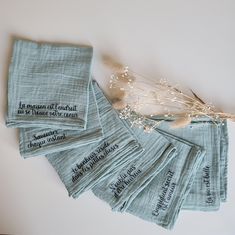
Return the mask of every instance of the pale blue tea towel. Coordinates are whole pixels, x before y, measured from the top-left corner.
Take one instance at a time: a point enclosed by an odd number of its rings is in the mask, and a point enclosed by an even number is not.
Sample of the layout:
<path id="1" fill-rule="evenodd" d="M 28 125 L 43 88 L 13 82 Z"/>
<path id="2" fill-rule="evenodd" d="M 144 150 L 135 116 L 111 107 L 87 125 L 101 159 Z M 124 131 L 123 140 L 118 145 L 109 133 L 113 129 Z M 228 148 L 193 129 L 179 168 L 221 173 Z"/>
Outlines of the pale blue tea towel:
<path id="1" fill-rule="evenodd" d="M 34 156 L 43 155 L 47 154 L 77 147 L 95 142 L 101 140 L 103 136 L 101 124 L 100 123 L 98 110 L 92 83 L 88 86 L 90 86 L 89 97 L 89 102 L 87 122 L 87 130 L 65 130 L 61 129 L 39 128 L 20 128 L 20 151 L 21 155 L 25 158 Z"/>
<path id="2" fill-rule="evenodd" d="M 177 138 L 170 134 L 163 131 L 158 131 L 172 142 L 177 149 L 177 154 L 151 182 L 140 192 L 127 209 L 128 212 L 143 219 L 157 224 L 167 229 L 172 229 L 174 226 L 179 213 L 192 184 L 199 166 L 205 154 L 204 150 L 199 146 L 190 143 L 181 138 Z"/>
<path id="3" fill-rule="evenodd" d="M 133 128 L 133 132 L 134 132 L 139 142 L 144 149 L 144 151 L 126 165 L 125 165 L 116 173 L 112 174 L 104 180 L 97 184 L 92 190 L 95 195 L 109 204 L 114 211 L 120 211 L 122 212 L 126 210 L 132 201 L 148 184 L 165 166 L 175 155 L 176 148 L 163 136 L 157 132 L 153 131 L 154 132 L 148 133 L 144 132 L 143 128 Z M 127 126 L 131 127 L 131 125 L 128 121 L 124 121 Z"/>
<path id="4" fill-rule="evenodd" d="M 67 189 L 70 197 L 76 198 L 83 192 L 93 187 L 104 178 L 108 176 L 111 171 L 118 171 L 122 165 L 127 164 L 129 161 L 134 159 L 142 149 L 136 138 L 131 131 L 126 128 L 116 112 L 108 100 L 104 95 L 96 82 L 93 82 L 101 123 L 103 131 L 103 139 L 97 143 L 88 144 L 74 149 L 46 155 L 47 158 L 55 169 Z"/>
<path id="5" fill-rule="evenodd" d="M 30 41 L 17 39 L 14 43 L 13 52 L 9 69 L 8 92 L 8 110 L 6 124 L 9 127 L 38 127 L 80 130 L 86 127 L 88 104 L 90 73 L 91 63 L 93 51 L 92 47 L 84 46 L 77 46 L 56 44 L 44 43 L 38 43 Z"/>
<path id="6" fill-rule="evenodd" d="M 221 197 L 226 198 L 227 172 L 227 154 L 228 144 L 227 146 L 228 137 L 226 133 L 226 123 L 214 122 L 207 118 L 202 117 L 193 120 L 190 125 L 183 128 L 171 129 L 166 121 L 160 127 L 160 129 L 170 133 L 175 136 L 184 139 L 201 146 L 206 150 L 206 154 L 197 173 L 193 184 L 189 194 L 184 203 L 182 208 L 185 209 L 207 211 L 214 211 L 219 209 L 220 205 Z M 158 116 L 157 120 L 161 119 Z"/>

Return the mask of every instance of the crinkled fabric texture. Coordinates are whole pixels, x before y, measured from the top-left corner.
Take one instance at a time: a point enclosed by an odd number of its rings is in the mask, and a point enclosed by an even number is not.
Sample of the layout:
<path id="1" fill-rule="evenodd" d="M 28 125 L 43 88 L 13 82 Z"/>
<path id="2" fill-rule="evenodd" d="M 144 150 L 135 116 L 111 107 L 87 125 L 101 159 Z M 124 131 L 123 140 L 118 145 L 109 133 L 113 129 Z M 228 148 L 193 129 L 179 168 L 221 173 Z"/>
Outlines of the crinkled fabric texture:
<path id="1" fill-rule="evenodd" d="M 220 126 L 220 198 L 221 202 L 226 202 L 227 198 L 227 178 L 228 160 L 228 132 L 227 121 L 226 121 L 223 123 L 225 124 Z"/>
<path id="2" fill-rule="evenodd" d="M 61 152 L 45 155 L 57 172 L 68 191 L 70 196 L 76 198 L 83 192 L 93 187 L 102 180 L 109 176 L 110 172 L 118 171 L 123 164 L 127 164 L 129 161 L 134 159 L 142 150 L 142 149 L 136 138 L 130 130 L 126 128 L 116 112 L 111 105 L 98 86 L 96 82 L 93 82 L 98 108 L 100 115 L 100 121 L 102 126 L 104 138 L 97 143 L 93 143 L 70 150 L 66 150 Z"/>
<path id="3" fill-rule="evenodd" d="M 89 90 L 90 74 L 91 63 L 93 51 L 92 47 L 81 46 L 63 45 L 44 43 L 40 43 L 24 40 L 15 40 L 13 48 L 13 53 L 9 69 L 8 92 L 8 111 L 6 123 L 7 127 L 25 127 L 23 128 L 36 127 L 81 130 L 86 128 L 87 118 Z"/>
<path id="4" fill-rule="evenodd" d="M 127 209 L 128 212 L 143 219 L 157 224 L 167 229 L 172 229 L 174 226 L 181 208 L 189 192 L 199 166 L 205 154 L 204 150 L 199 146 L 190 143 L 180 138 L 178 138 L 163 131 L 158 131 L 163 135 L 176 147 L 176 155 L 150 183 L 140 192 Z"/>
<path id="5" fill-rule="evenodd" d="M 92 190 L 95 195 L 109 204 L 114 211 L 125 211 L 128 207 L 132 201 L 149 183 L 169 162 L 175 155 L 175 149 L 174 145 L 169 142 L 165 137 L 157 132 L 146 133 L 143 129 L 133 128 L 133 131 L 142 147 L 144 148 L 144 151 L 138 155 L 135 159 L 130 161 L 128 164 L 123 166 L 119 171 L 114 174 L 112 174 L 104 180 L 95 186 Z M 130 124 L 126 121 L 123 121 L 129 126 L 130 128 Z"/>
<path id="6" fill-rule="evenodd" d="M 199 118 L 194 120 L 191 124 L 183 128 L 174 129 L 169 127 L 169 123 L 165 122 L 158 128 L 161 130 L 163 130 L 177 137 L 184 139 L 201 146 L 205 149 L 206 153 L 200 166 L 195 178 L 194 183 L 183 205 L 183 209 L 206 211 L 214 211 L 219 209 L 221 201 L 225 201 L 227 197 L 227 164 L 228 142 L 227 125 L 226 121 L 222 123 L 218 123 L 216 124 L 207 118 Z"/>
<path id="7" fill-rule="evenodd" d="M 20 151 L 21 155 L 25 158 L 35 156 L 42 155 L 74 148 L 84 145 L 99 141 L 101 140 L 103 136 L 101 124 L 100 123 L 98 110 L 95 96 L 92 84 L 90 84 L 89 101 L 88 113 L 86 130 L 65 130 L 61 129 L 39 128 L 20 128 Z"/>

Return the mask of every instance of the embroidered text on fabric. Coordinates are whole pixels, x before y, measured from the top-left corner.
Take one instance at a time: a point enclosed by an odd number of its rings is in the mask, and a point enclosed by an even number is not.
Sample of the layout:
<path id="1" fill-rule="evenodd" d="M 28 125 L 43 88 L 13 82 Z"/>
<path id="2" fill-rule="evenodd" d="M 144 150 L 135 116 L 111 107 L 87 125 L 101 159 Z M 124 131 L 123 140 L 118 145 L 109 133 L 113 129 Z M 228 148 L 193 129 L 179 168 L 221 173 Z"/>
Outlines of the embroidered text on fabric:
<path id="1" fill-rule="evenodd" d="M 112 191 L 113 192 L 115 197 L 117 198 L 121 193 L 130 183 L 134 181 L 134 180 L 141 172 L 141 170 L 136 168 L 133 164 L 126 172 L 119 175 L 116 182 L 115 183 L 111 183 L 109 187 Z"/>
<path id="2" fill-rule="evenodd" d="M 166 173 L 167 177 L 161 189 L 163 190 L 159 196 L 158 202 L 156 206 L 156 207 L 152 213 L 152 215 L 157 216 L 159 215 L 159 211 L 162 210 L 164 211 L 165 210 L 168 208 L 169 201 L 171 200 L 173 193 L 175 189 L 176 183 L 171 183 L 172 177 L 173 179 L 174 172 L 170 170 Z"/>
<path id="3" fill-rule="evenodd" d="M 99 161 L 103 159 L 110 153 L 114 151 L 119 147 L 118 144 L 117 144 L 110 146 L 110 143 L 106 142 L 104 142 L 104 144 L 99 147 L 87 157 L 85 157 L 83 161 L 79 164 L 76 164 L 75 168 L 72 168 L 72 171 L 74 175 L 72 177 L 72 182 L 74 182 L 79 178 L 86 172 L 92 169 Z"/>

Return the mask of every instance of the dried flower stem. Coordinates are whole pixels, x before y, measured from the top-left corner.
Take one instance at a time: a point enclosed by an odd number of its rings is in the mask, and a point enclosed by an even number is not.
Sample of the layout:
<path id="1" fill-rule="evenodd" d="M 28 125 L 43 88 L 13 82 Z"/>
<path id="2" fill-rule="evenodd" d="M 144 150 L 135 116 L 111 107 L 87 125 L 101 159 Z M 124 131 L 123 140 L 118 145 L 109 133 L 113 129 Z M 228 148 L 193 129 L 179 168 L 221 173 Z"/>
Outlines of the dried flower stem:
<path id="1" fill-rule="evenodd" d="M 222 123 L 224 119 L 229 119 L 235 122 L 235 115 L 233 114 L 223 112 L 216 110 L 214 106 L 207 104 L 191 90 L 192 96 L 185 93 L 178 89 L 178 85 L 173 86 L 164 79 L 160 79 L 159 81 L 153 81 L 131 70 L 126 66 L 122 66 L 120 63 L 112 62 L 109 56 L 110 61 L 105 63 L 115 72 L 111 75 L 110 82 L 110 89 L 121 91 L 123 91 L 125 95 L 121 97 L 117 97 L 117 101 L 113 106 L 120 110 L 120 116 L 122 118 L 129 119 L 133 125 L 138 125 L 139 127 L 143 127 L 148 131 L 160 123 L 155 121 L 154 123 L 146 124 L 147 117 L 151 117 L 157 115 L 164 115 L 164 117 L 172 117 L 176 119 L 171 125 L 176 128 L 182 127 L 190 123 L 192 118 L 206 117 L 217 123 Z M 149 115 L 143 114 L 140 109 L 147 106 L 151 106 L 152 113 Z M 153 107 L 164 107 L 164 112 L 157 110 Z"/>

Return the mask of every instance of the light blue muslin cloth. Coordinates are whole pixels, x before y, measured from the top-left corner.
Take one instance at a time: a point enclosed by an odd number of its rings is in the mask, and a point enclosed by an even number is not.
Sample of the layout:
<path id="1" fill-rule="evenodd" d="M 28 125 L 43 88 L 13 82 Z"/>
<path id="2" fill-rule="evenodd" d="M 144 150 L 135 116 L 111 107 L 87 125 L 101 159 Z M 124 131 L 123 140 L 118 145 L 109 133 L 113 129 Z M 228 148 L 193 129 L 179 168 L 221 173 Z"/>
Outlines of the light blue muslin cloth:
<path id="1" fill-rule="evenodd" d="M 169 127 L 168 123 L 165 122 L 159 127 L 160 129 L 170 133 L 175 136 L 189 141 L 198 145 L 203 146 L 206 152 L 205 156 L 197 173 L 194 182 L 190 191 L 183 205 L 183 209 L 206 211 L 213 211 L 218 210 L 220 206 L 220 202 L 226 200 L 227 194 L 227 156 L 228 146 L 227 123 L 214 122 L 207 118 L 202 117 L 193 120 L 190 125 L 183 128 L 174 129 Z"/>
<path id="2" fill-rule="evenodd" d="M 95 142 L 101 140 L 103 136 L 101 124 L 100 123 L 98 110 L 94 92 L 91 82 L 90 86 L 89 97 L 89 103 L 87 121 L 87 130 L 65 130 L 61 129 L 39 128 L 20 128 L 20 151 L 21 155 L 25 158 L 35 156 L 47 154 L 77 147 Z"/>
<path id="3" fill-rule="evenodd" d="M 118 171 L 121 166 L 134 159 L 142 149 L 136 138 L 131 131 L 126 128 L 117 113 L 102 92 L 97 83 L 93 81 L 96 99 L 100 116 L 100 120 L 103 131 L 103 139 L 97 143 L 88 144 L 74 149 L 46 155 L 47 159 L 55 169 L 67 189 L 70 197 L 76 198 L 83 192 L 95 186 L 100 181 L 109 175 L 109 172 L 114 171 Z"/>
<path id="4" fill-rule="evenodd" d="M 221 124 L 220 127 L 220 198 L 221 202 L 226 202 L 227 198 L 227 184 L 228 178 L 227 180 L 228 168 L 228 144 L 229 146 L 228 139 L 228 132 L 227 121 L 224 121 L 222 126 Z"/>
<path id="5" fill-rule="evenodd" d="M 144 148 L 144 151 L 141 153 L 134 159 L 127 164 L 122 167 L 118 172 L 112 174 L 108 177 L 96 185 L 92 190 L 95 195 L 109 204 L 114 211 L 120 211 L 122 212 L 126 210 L 132 201 L 149 183 L 166 165 L 175 155 L 175 149 L 174 145 L 169 142 L 166 138 L 157 132 L 153 132 L 149 133 L 144 132 L 143 128 L 133 128 L 133 131 L 142 147 Z M 127 126 L 131 127 L 131 125 L 128 121 L 124 121 Z"/>
<path id="6" fill-rule="evenodd" d="M 38 43 L 30 41 L 17 39 L 14 43 L 13 52 L 9 69 L 8 92 L 8 110 L 6 124 L 9 127 L 22 127 L 26 128 L 33 127 L 38 127 L 80 130 L 86 128 L 87 117 L 90 75 L 91 62 L 93 51 L 92 47 L 84 46 L 78 46 L 43 43 Z"/>
<path id="7" fill-rule="evenodd" d="M 170 141 L 173 143 L 177 150 L 177 154 L 149 184 L 149 185 L 142 190 L 132 202 L 126 211 L 145 220 L 155 223 L 167 229 L 172 229 L 174 226 L 182 205 L 186 198 L 201 162 L 205 154 L 204 150 L 200 146 L 193 144 L 162 131 L 157 130 Z"/>

